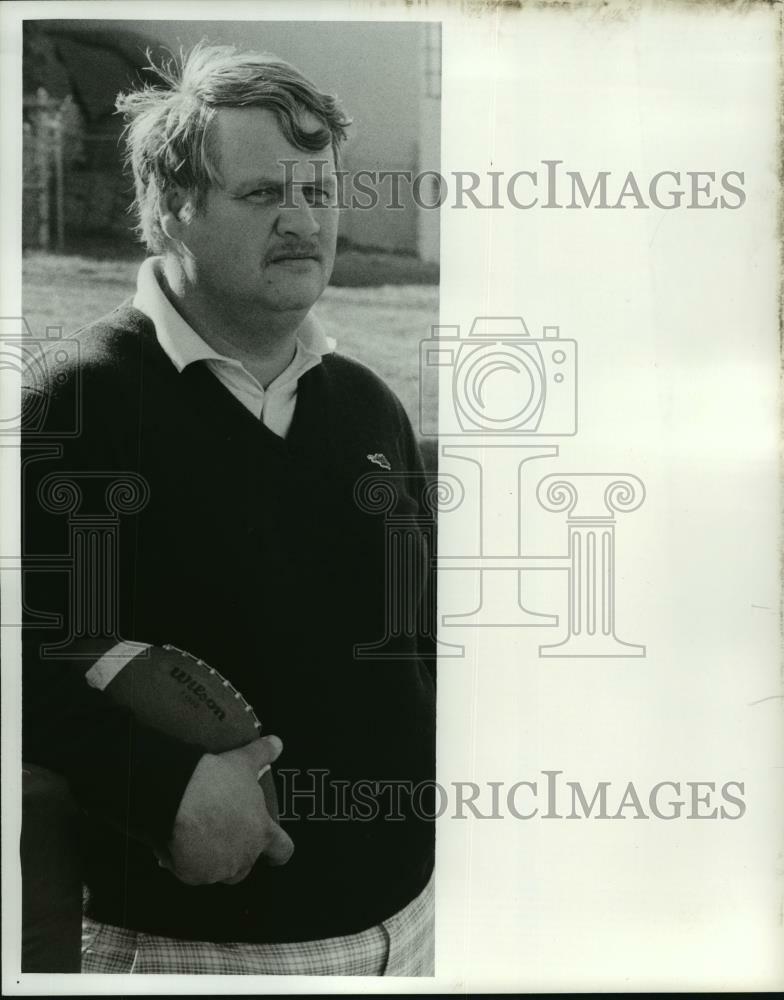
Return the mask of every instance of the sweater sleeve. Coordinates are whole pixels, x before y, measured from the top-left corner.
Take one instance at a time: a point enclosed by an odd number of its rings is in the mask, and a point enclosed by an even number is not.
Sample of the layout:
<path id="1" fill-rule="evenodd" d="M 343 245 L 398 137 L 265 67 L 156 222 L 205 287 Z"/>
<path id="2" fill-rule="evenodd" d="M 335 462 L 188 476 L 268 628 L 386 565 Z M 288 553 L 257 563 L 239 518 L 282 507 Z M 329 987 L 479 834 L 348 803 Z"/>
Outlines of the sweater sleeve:
<path id="1" fill-rule="evenodd" d="M 109 630 L 86 635 L 73 596 L 78 592 L 102 600 L 100 569 L 89 559 L 76 560 L 68 523 L 75 515 L 58 509 L 58 497 L 67 497 L 67 482 L 73 483 L 72 490 L 83 490 L 95 475 L 111 474 L 114 464 L 105 426 L 94 423 L 73 434 L 74 392 L 67 387 L 49 395 L 36 390 L 24 393 L 24 413 L 35 415 L 34 426 L 22 435 L 23 752 L 25 760 L 54 770 L 66 778 L 79 805 L 130 835 L 151 845 L 166 844 L 184 790 L 203 751 L 136 724 L 130 712 L 113 704 L 104 694 L 89 687 L 83 676 L 94 661 L 118 640 Z M 132 559 L 125 559 L 124 572 L 133 572 Z M 122 637 L 144 641 L 143 635 Z M 66 486 L 58 495 L 57 482 Z"/>

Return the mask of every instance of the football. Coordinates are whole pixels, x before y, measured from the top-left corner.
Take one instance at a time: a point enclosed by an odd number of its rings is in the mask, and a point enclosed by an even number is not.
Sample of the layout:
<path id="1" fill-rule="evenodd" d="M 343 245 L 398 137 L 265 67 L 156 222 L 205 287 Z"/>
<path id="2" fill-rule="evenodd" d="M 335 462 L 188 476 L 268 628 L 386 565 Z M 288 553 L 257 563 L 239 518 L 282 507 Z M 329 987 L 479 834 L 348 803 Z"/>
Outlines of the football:
<path id="1" fill-rule="evenodd" d="M 225 677 L 202 660 L 172 645 L 154 646 L 136 643 L 123 642 L 104 655 L 86 674 L 86 680 L 92 686 L 101 690 L 116 703 L 128 708 L 141 723 L 183 741 L 203 747 L 207 753 L 217 754 L 244 746 L 262 735 L 260 722 L 253 708 Z M 270 817 L 277 823 L 279 814 L 275 787 L 271 771 L 267 771 L 260 779 Z"/>

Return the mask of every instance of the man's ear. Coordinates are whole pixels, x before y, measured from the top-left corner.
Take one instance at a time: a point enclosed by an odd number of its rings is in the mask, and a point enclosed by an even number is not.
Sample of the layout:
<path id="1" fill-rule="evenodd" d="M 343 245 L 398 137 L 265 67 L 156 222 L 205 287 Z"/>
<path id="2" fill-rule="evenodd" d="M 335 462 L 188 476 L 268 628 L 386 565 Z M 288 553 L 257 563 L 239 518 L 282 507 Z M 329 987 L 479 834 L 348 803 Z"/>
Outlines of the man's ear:
<path id="1" fill-rule="evenodd" d="M 169 239 L 175 241 L 180 241 L 193 214 L 192 198 L 184 189 L 177 187 L 171 187 L 164 191 L 161 198 L 161 207 L 160 222 L 162 230 Z"/>

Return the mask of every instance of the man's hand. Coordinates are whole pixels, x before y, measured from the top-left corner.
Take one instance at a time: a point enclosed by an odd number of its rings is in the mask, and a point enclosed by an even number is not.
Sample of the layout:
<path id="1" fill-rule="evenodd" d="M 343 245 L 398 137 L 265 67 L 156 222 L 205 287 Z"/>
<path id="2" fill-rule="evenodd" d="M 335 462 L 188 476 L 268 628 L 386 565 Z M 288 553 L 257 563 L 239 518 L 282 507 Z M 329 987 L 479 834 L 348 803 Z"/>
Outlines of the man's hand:
<path id="1" fill-rule="evenodd" d="M 258 784 L 258 774 L 278 757 L 283 745 L 277 737 L 267 736 L 239 749 L 215 755 L 205 754 L 200 760 L 184 793 L 174 824 L 167 855 L 159 854 L 159 863 L 187 885 L 199 885 L 217 883 L 237 884 L 247 876 L 261 854 L 271 866 L 288 862 L 294 849 L 291 839 L 269 816 L 262 791 Z"/>

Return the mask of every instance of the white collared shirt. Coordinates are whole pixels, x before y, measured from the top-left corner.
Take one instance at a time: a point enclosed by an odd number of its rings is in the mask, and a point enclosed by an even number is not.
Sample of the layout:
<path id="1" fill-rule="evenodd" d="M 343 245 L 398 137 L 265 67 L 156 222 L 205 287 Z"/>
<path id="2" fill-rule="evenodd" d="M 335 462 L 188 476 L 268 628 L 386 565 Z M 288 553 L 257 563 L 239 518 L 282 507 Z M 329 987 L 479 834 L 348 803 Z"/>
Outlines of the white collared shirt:
<path id="1" fill-rule="evenodd" d="M 335 342 L 325 335 L 317 319 L 309 313 L 297 331 L 295 355 L 289 365 L 265 389 L 240 361 L 218 353 L 204 341 L 180 315 L 163 292 L 158 279 L 163 258 L 151 257 L 143 262 L 138 272 L 137 290 L 132 304 L 153 322 L 159 344 L 180 373 L 191 363 L 202 361 L 223 385 L 255 416 L 280 437 L 285 437 L 292 422 L 296 401 L 298 379 L 306 372 L 320 363 L 323 356 L 334 351 Z"/>

